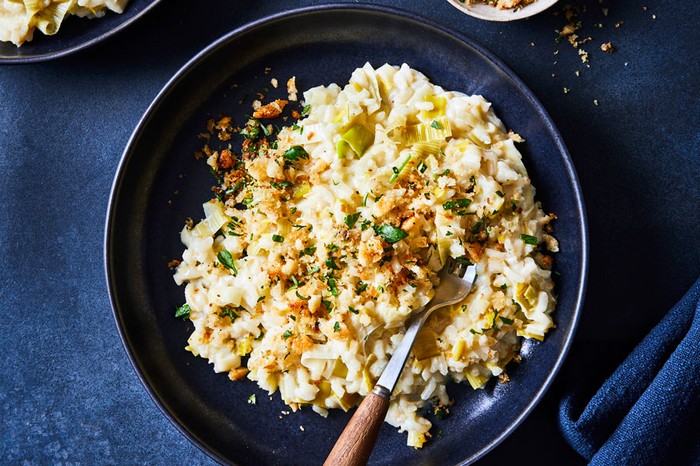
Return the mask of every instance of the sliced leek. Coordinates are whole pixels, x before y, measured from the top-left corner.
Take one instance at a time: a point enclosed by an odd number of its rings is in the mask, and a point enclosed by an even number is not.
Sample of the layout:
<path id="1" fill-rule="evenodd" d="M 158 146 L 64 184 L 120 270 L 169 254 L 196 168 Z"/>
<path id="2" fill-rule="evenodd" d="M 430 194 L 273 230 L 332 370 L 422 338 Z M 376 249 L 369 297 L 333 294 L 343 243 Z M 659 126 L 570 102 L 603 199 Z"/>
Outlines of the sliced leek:
<path id="1" fill-rule="evenodd" d="M 413 349 L 414 354 L 417 361 L 420 361 L 432 358 L 441 354 L 441 352 L 437 345 L 437 335 L 434 330 L 428 327 L 424 327 L 419 333 L 416 338 Z"/>
<path id="2" fill-rule="evenodd" d="M 231 218 L 224 213 L 224 205 L 219 201 L 214 202 L 206 202 L 203 206 L 206 218 L 196 225 L 193 231 L 198 236 L 202 238 L 211 237 L 222 227 L 231 221 Z"/>
<path id="3" fill-rule="evenodd" d="M 405 127 L 405 142 L 410 145 L 418 143 L 423 143 L 433 141 L 440 141 L 446 139 L 452 135 L 450 124 L 448 119 L 444 116 L 436 119 L 429 123 L 420 123 L 416 125 L 412 125 Z M 433 124 L 434 121 L 438 124 Z"/>
<path id="4" fill-rule="evenodd" d="M 446 97 L 432 95 L 426 98 L 426 102 L 429 102 L 433 104 L 433 110 L 422 110 L 420 113 L 423 120 L 431 121 L 441 117 L 445 116 L 447 101 Z"/>
<path id="5" fill-rule="evenodd" d="M 474 390 L 484 388 L 484 387 L 490 378 L 490 374 L 486 375 L 479 373 L 474 375 L 470 372 L 466 372 L 465 375 L 469 383 Z"/>
<path id="6" fill-rule="evenodd" d="M 365 152 L 374 142 L 374 133 L 361 124 L 359 123 L 354 125 L 342 135 L 336 146 L 337 154 L 339 158 L 343 158 L 353 152 L 358 158 L 363 156 Z"/>

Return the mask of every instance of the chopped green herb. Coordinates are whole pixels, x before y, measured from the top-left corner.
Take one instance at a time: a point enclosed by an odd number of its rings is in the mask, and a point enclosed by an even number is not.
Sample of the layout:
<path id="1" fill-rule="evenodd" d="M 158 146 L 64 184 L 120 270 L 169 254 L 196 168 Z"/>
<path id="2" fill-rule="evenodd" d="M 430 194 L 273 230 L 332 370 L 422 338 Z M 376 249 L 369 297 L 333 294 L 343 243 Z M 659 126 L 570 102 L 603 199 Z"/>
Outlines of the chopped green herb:
<path id="1" fill-rule="evenodd" d="M 295 293 L 298 298 L 302 300 L 307 301 L 310 299 L 307 297 L 302 296 L 297 290 Z"/>
<path id="2" fill-rule="evenodd" d="M 232 323 L 234 320 L 241 316 L 235 312 L 235 310 L 239 310 L 241 308 L 233 308 L 229 306 L 225 306 L 221 308 L 221 312 L 218 317 L 229 317 Z"/>
<path id="3" fill-rule="evenodd" d="M 301 115 L 303 117 L 307 116 L 310 112 L 311 110 L 311 106 L 310 104 L 306 104 L 302 110 Z"/>
<path id="4" fill-rule="evenodd" d="M 499 287 L 502 290 L 506 290 L 507 288 L 507 286 L 508 285 L 504 284 Z"/>
<path id="5" fill-rule="evenodd" d="M 280 243 L 284 242 L 284 237 L 276 234 L 273 234 L 272 236 L 272 240 L 275 242 Z"/>
<path id="6" fill-rule="evenodd" d="M 510 325 L 514 323 L 514 320 L 512 319 L 501 316 L 499 316 L 499 319 L 505 324 Z"/>
<path id="7" fill-rule="evenodd" d="M 440 420 L 445 418 L 449 413 L 449 410 L 444 406 L 438 406 L 440 407 L 436 407 L 435 412 L 434 410 L 436 419 Z"/>
<path id="8" fill-rule="evenodd" d="M 445 210 L 451 210 L 455 213 L 459 215 L 466 215 L 467 213 L 465 209 L 471 204 L 472 200 L 467 198 L 461 198 L 463 199 L 458 199 L 447 201 L 442 205 Z"/>
<path id="9" fill-rule="evenodd" d="M 271 186 L 275 188 L 275 189 L 282 190 L 288 187 L 291 187 L 295 185 L 291 182 L 286 180 L 280 182 L 272 181 L 270 182 Z"/>
<path id="10" fill-rule="evenodd" d="M 367 289 L 368 285 L 362 281 L 358 281 L 358 282 L 355 289 L 356 293 L 359 294 L 363 292 Z"/>
<path id="11" fill-rule="evenodd" d="M 283 155 L 285 159 L 293 161 L 297 161 L 300 159 L 308 159 L 309 155 L 307 151 L 300 145 L 296 145 L 287 150 Z"/>
<path id="12" fill-rule="evenodd" d="M 326 245 L 327 249 L 332 252 L 336 251 L 340 248 L 338 246 L 332 243 Z"/>
<path id="13" fill-rule="evenodd" d="M 328 313 L 331 313 L 333 306 L 332 302 L 328 300 L 321 300 L 322 303 L 326 309 Z"/>
<path id="14" fill-rule="evenodd" d="M 417 169 L 418 169 L 420 173 L 425 173 L 428 167 L 423 161 L 420 161 L 418 165 L 417 164 Z"/>
<path id="15" fill-rule="evenodd" d="M 504 193 L 499 190 L 497 190 L 496 193 L 499 197 L 504 197 Z"/>
<path id="16" fill-rule="evenodd" d="M 411 159 L 411 155 L 409 155 L 402 163 L 398 168 L 394 167 L 392 168 L 393 172 L 392 176 L 390 177 L 389 182 L 392 183 L 398 178 L 398 176 L 403 170 L 409 162 Z"/>
<path id="17" fill-rule="evenodd" d="M 256 404 L 256 396 L 257 395 L 253 394 L 248 397 L 248 403 L 254 405 Z"/>
<path id="18" fill-rule="evenodd" d="M 327 282 L 329 289 L 329 290 L 334 297 L 337 297 L 339 293 L 336 286 L 336 280 L 332 278 L 328 278 Z"/>
<path id="19" fill-rule="evenodd" d="M 439 174 L 435 174 L 434 177 L 436 179 L 440 177 L 449 175 L 451 172 L 450 168 L 446 169 L 441 173 Z"/>
<path id="20" fill-rule="evenodd" d="M 176 307 L 175 317 L 179 317 L 184 319 L 182 320 L 187 320 L 190 316 L 191 309 L 189 305 L 185 304 L 181 306 L 177 308 Z"/>
<path id="21" fill-rule="evenodd" d="M 365 207 L 366 206 L 366 202 L 368 197 L 370 193 L 368 193 L 370 192 L 366 193 L 364 197 L 361 205 L 363 206 L 361 207 Z"/>
<path id="22" fill-rule="evenodd" d="M 293 282 L 293 286 L 288 289 L 291 290 L 295 289 L 299 287 L 299 283 L 295 276 L 293 274 L 291 277 L 291 281 Z"/>
<path id="23" fill-rule="evenodd" d="M 350 228 L 351 228 L 355 225 L 359 218 L 361 214 L 360 212 L 356 212 L 356 213 L 346 216 L 344 220 L 345 224 Z"/>
<path id="24" fill-rule="evenodd" d="M 314 254 L 316 250 L 316 246 L 311 246 L 304 248 L 301 252 L 300 257 L 302 257 L 306 255 L 312 255 Z"/>
<path id="25" fill-rule="evenodd" d="M 440 124 L 437 120 L 433 120 L 430 126 L 435 129 L 442 129 L 441 125 Z"/>
<path id="26" fill-rule="evenodd" d="M 290 331 L 292 330 L 287 330 L 283 333 L 283 337 L 285 340 L 292 336 L 294 334 Z"/>
<path id="27" fill-rule="evenodd" d="M 376 234 L 390 244 L 394 244 L 408 236 L 407 232 L 397 227 L 395 227 L 389 224 L 384 224 L 374 228 Z"/>
<path id="28" fill-rule="evenodd" d="M 339 322 L 335 322 L 334 326 L 333 327 L 334 332 L 339 332 L 340 330 L 340 326 Z"/>
<path id="29" fill-rule="evenodd" d="M 235 266 L 234 261 L 230 252 L 224 249 L 218 253 L 217 258 L 222 265 L 229 269 L 233 271 L 234 276 L 238 275 L 237 274 L 237 270 Z"/>
<path id="30" fill-rule="evenodd" d="M 472 265 L 471 261 L 468 260 L 468 259 L 461 257 L 457 258 L 456 257 L 455 261 L 462 265 L 467 266 Z"/>
<path id="31" fill-rule="evenodd" d="M 258 138 L 259 137 L 260 129 L 259 127 L 249 125 L 240 131 L 240 133 L 245 139 L 254 140 Z"/>
<path id="32" fill-rule="evenodd" d="M 521 234 L 520 237 L 526 244 L 533 245 L 537 245 L 538 243 L 538 238 L 535 236 L 525 234 Z"/>
<path id="33" fill-rule="evenodd" d="M 326 259 L 325 263 L 326 267 L 327 267 L 332 270 L 340 270 L 340 267 L 335 263 L 335 259 L 332 257 L 330 257 Z"/>
<path id="34" fill-rule="evenodd" d="M 265 125 L 261 123 L 260 126 L 261 129 L 265 136 L 269 136 L 271 134 L 271 130 L 269 129 L 268 129 L 267 125 Z"/>
<path id="35" fill-rule="evenodd" d="M 369 226 L 371 223 L 371 221 L 366 219 L 361 222 L 361 231 L 365 231 Z"/>
<path id="36" fill-rule="evenodd" d="M 350 312 L 352 312 L 352 313 L 357 315 L 360 312 L 354 308 L 350 306 L 349 307 Z"/>

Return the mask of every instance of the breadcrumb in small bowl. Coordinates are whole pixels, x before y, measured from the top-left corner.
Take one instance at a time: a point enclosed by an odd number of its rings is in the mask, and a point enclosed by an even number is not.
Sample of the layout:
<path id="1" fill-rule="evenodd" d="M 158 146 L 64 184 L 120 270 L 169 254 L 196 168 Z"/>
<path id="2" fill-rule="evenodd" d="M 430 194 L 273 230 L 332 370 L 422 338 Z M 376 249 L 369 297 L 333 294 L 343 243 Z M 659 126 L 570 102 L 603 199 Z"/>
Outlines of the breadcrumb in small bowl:
<path id="1" fill-rule="evenodd" d="M 448 0 L 449 3 L 462 12 L 473 17 L 489 21 L 495 21 L 502 22 L 518 20 L 532 16 L 545 10 L 557 3 L 557 0 Z"/>

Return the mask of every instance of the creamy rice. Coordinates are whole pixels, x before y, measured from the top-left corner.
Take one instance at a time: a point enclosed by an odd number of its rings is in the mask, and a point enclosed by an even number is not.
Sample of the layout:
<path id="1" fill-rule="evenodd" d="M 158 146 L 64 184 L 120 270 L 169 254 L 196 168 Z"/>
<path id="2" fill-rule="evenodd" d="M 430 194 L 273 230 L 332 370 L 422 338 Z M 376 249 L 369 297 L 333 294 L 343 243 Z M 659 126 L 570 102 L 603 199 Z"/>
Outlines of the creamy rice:
<path id="1" fill-rule="evenodd" d="M 277 391 L 293 410 L 306 405 L 325 416 L 329 408 L 351 409 L 370 391 L 404 333 L 407 321 L 431 299 L 439 271 L 449 256 L 476 264 L 478 277 L 470 295 L 463 302 L 433 315 L 422 331 L 393 394 L 386 422 L 408 433 L 408 445 L 421 448 L 432 424 L 417 411 L 428 403 L 449 405 L 445 387 L 447 380 L 466 381 L 477 390 L 495 375 L 506 381 L 504 367 L 517 356 L 520 337 L 541 339 L 553 325 L 550 315 L 555 305 L 549 252 L 557 252 L 557 241 L 549 234 L 552 215 L 545 215 L 537 202 L 521 156 L 514 143 L 521 138 L 506 130 L 484 98 L 446 91 L 409 66 L 373 68 L 368 64 L 356 70 L 343 88 L 333 84 L 304 91 L 305 117 L 279 133 L 276 149 L 263 143 L 231 162 L 229 151 L 210 152 L 208 162 L 222 178 L 220 197 L 204 205 L 208 216 L 195 227 L 186 226 L 180 234 L 186 249 L 175 274 L 176 283 L 184 285 L 188 314 L 195 327 L 186 349 L 212 363 L 216 372 L 228 372 L 231 379 L 249 378 L 271 393 Z"/>

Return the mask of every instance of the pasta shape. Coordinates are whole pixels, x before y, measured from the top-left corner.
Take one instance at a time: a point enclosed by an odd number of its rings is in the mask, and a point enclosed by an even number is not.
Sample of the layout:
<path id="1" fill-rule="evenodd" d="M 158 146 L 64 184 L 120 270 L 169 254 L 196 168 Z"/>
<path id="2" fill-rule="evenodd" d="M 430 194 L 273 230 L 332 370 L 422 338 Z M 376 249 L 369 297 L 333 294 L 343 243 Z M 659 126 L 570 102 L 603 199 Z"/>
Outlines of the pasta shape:
<path id="1" fill-rule="evenodd" d="M 128 0 L 0 0 L 0 41 L 11 42 L 18 46 L 33 39 L 34 31 L 38 30 L 45 35 L 53 35 L 57 33 L 62 23 L 67 17 L 72 15 L 91 18 L 102 17 L 107 10 L 120 14 L 123 12 Z"/>

